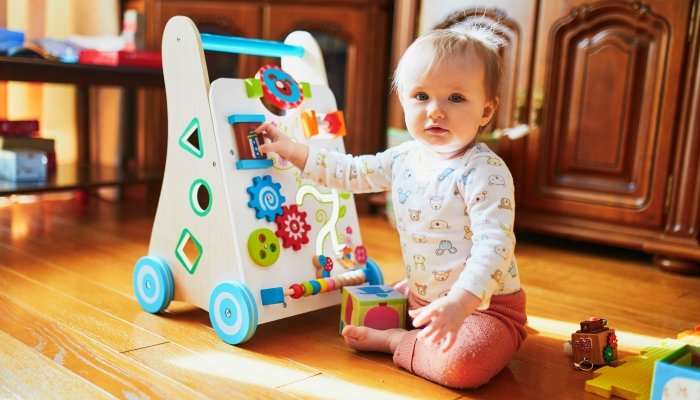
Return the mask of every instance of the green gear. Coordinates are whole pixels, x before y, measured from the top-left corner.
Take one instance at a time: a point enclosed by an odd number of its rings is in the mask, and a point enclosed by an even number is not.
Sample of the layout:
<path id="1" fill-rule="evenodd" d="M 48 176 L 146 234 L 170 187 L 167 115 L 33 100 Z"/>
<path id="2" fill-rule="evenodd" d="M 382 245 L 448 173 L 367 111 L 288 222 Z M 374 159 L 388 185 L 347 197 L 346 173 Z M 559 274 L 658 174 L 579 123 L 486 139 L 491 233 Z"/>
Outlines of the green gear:
<path id="1" fill-rule="evenodd" d="M 611 362 L 612 361 L 614 357 L 614 353 L 612 347 L 609 345 L 604 348 L 603 353 L 604 360 L 607 362 Z"/>

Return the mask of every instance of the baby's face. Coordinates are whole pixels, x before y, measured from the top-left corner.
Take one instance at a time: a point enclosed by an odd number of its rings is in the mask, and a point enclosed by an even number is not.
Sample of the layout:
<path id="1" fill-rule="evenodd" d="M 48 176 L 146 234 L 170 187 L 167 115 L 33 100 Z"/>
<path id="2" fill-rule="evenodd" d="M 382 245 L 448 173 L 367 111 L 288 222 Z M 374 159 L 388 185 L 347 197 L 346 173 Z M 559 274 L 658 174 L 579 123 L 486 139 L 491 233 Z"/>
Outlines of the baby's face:
<path id="1" fill-rule="evenodd" d="M 452 57 L 447 61 L 434 67 L 424 76 L 424 72 L 429 60 L 419 60 L 406 66 L 404 72 L 404 83 L 402 95 L 406 124 L 411 135 L 418 141 L 432 150 L 443 155 L 459 154 L 475 137 L 480 126 L 489 122 L 495 110 L 494 102 L 487 100 L 484 84 L 485 70 L 484 62 L 470 52 L 464 55 Z"/>

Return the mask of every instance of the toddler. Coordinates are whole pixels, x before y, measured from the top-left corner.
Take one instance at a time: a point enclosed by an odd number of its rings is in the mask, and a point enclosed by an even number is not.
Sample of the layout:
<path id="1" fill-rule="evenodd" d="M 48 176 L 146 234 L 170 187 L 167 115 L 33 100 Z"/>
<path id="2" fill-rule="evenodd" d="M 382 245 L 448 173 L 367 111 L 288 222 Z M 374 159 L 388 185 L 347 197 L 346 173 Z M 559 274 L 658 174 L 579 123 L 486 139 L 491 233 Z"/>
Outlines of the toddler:
<path id="1" fill-rule="evenodd" d="M 408 297 L 409 314 L 413 319 L 414 330 L 395 329 L 380 331 L 364 327 L 346 326 L 342 332 L 348 345 L 359 350 L 389 352 L 398 366 L 437 383 L 456 388 L 473 388 L 484 384 L 506 366 L 526 336 L 525 294 L 521 289 L 514 252 L 515 240 L 513 233 L 514 209 L 512 176 L 502 160 L 475 139 L 497 109 L 501 69 L 498 51 L 501 41 L 490 28 L 475 22 L 463 22 L 443 30 L 434 30 L 417 39 L 405 52 L 394 75 L 394 86 L 404 109 L 407 128 L 414 140 L 377 154 L 355 157 L 295 143 L 272 125 L 263 124 L 258 128 L 269 140 L 259 151 L 274 152 L 303 170 L 303 177 L 344 191 L 363 192 L 391 190 L 407 278 L 394 286 Z"/>

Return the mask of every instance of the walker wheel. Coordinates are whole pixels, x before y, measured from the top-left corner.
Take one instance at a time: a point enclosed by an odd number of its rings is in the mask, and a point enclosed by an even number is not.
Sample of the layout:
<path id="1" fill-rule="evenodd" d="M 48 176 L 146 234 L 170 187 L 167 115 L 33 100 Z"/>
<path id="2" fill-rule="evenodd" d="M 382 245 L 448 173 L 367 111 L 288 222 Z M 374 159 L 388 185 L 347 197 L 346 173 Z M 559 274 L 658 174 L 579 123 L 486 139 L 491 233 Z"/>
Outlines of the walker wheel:
<path id="1" fill-rule="evenodd" d="M 221 339 L 228 344 L 235 345 L 242 343 L 251 338 L 255 332 L 258 321 L 258 315 L 256 303 L 251 292 L 243 283 L 235 281 L 225 281 L 217 285 L 212 292 L 209 303 L 209 312 L 210 320 L 214 329 Z"/>
<path id="2" fill-rule="evenodd" d="M 158 313 L 167 308 L 173 298 L 174 292 L 174 285 L 172 275 L 165 261 L 158 257 L 152 256 L 143 256 L 135 265 L 133 276 L 133 284 L 136 297 L 139 303 L 144 310 L 151 313 Z"/>

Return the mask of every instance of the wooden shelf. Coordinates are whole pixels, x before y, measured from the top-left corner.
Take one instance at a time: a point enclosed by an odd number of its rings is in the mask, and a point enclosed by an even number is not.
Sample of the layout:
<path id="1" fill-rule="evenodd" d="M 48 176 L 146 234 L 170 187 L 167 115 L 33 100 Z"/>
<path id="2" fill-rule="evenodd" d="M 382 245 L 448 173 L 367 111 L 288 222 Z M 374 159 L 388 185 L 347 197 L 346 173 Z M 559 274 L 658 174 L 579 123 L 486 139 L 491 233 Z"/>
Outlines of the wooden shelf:
<path id="1" fill-rule="evenodd" d="M 118 86 L 133 90 L 137 88 L 164 88 L 164 81 L 162 69 L 155 68 L 117 67 L 82 64 L 72 64 L 55 61 L 0 56 L 0 81 L 14 81 L 75 84 L 78 90 L 76 99 L 78 138 L 78 165 L 89 165 L 90 158 L 89 115 L 89 86 Z M 163 178 L 163 171 L 132 171 L 117 167 L 103 167 L 99 166 L 81 167 L 77 165 L 59 165 L 57 171 L 50 173 L 46 182 L 28 182 L 18 183 L 0 180 L 0 196 L 29 193 L 81 189 L 104 186 L 118 186 L 139 183 L 157 182 Z"/>
<path id="2" fill-rule="evenodd" d="M 20 194 L 53 191 L 57 191 L 106 186 L 118 186 L 141 183 L 157 182 L 163 179 L 163 171 L 132 171 L 114 167 L 103 167 L 99 166 L 85 167 L 79 167 L 75 165 L 58 165 L 56 171 L 50 172 L 46 181 L 40 182 L 11 182 L 0 179 L 0 196 L 6 196 L 12 194 Z"/>
<path id="3" fill-rule="evenodd" d="M 164 82 L 162 69 L 154 68 L 116 67 L 95 65 L 63 63 L 58 61 L 0 56 L 0 81 L 17 81 L 73 84 L 87 86 L 97 85 L 131 87 L 164 87 Z"/>

